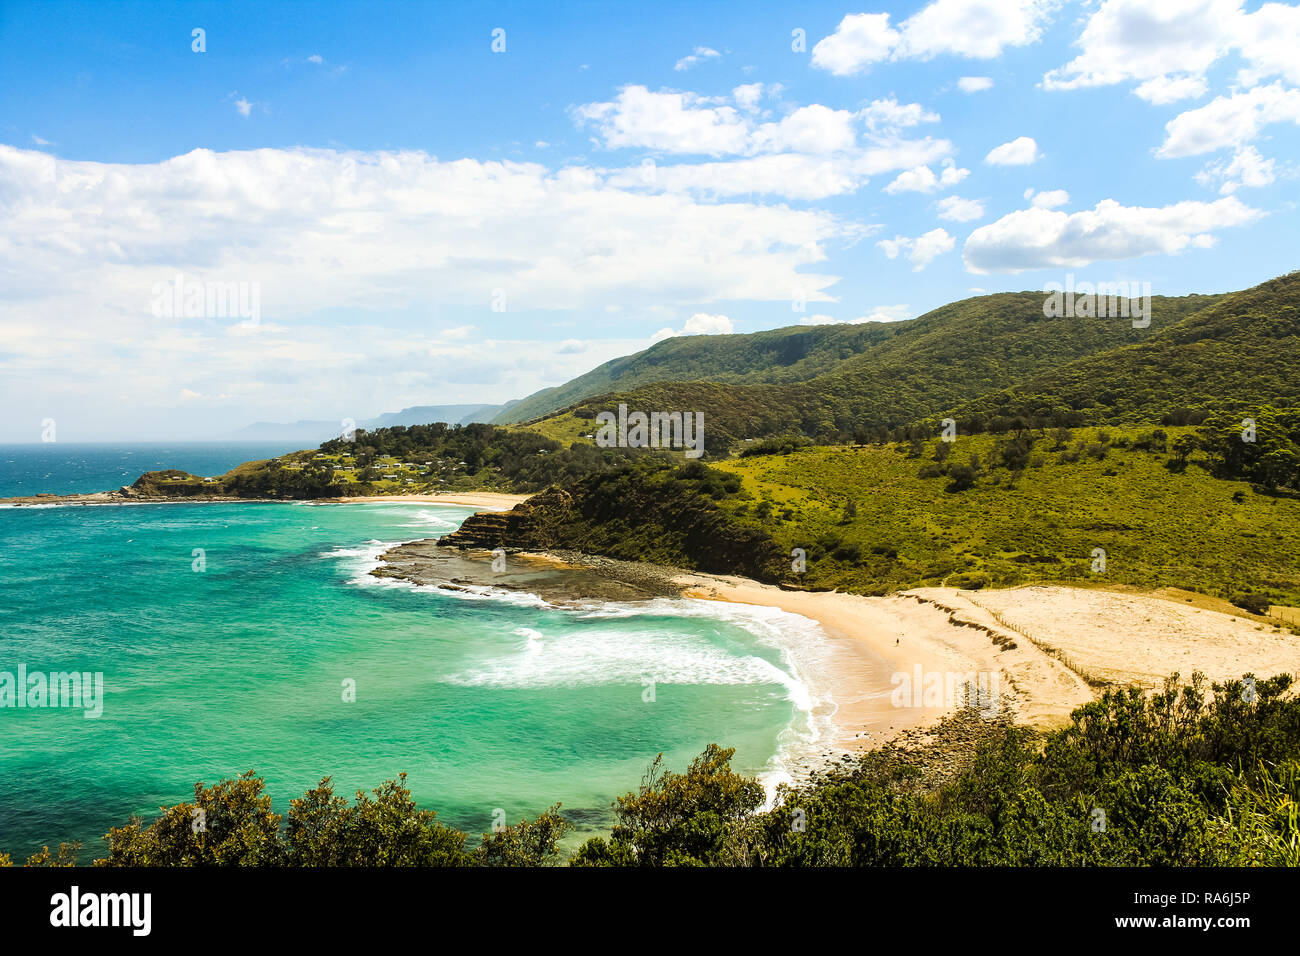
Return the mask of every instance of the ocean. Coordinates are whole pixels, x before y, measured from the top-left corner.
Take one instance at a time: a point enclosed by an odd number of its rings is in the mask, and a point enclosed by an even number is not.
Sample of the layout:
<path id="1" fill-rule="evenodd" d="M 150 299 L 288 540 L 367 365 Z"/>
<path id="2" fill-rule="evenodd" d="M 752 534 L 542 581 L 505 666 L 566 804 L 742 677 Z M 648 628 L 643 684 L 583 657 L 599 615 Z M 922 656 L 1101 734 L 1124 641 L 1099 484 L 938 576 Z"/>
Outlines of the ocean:
<path id="1" fill-rule="evenodd" d="M 57 494 L 89 493 L 114 490 L 131 483 L 146 471 L 175 468 L 203 476 L 219 475 L 246 461 L 264 459 L 300 449 L 302 445 L 280 442 L 245 442 L 214 443 L 188 442 L 130 444 L 66 443 L 62 442 L 0 445 L 0 498 L 30 496 L 46 492 Z"/>
<path id="2" fill-rule="evenodd" d="M 773 784 L 828 734 L 816 697 L 800 678 L 801 664 L 823 654 L 821 631 L 811 621 L 773 609 L 674 599 L 562 609 L 523 594 L 450 592 L 368 575 L 386 546 L 451 532 L 472 508 L 389 503 L 323 505 L 249 502 L 0 507 L 0 671 L 103 673 L 102 716 L 88 719 L 81 709 L 0 708 L 0 849 L 19 859 L 45 844 L 80 840 L 83 862 L 102 854 L 106 830 L 191 797 L 196 780 L 209 784 L 251 769 L 265 778 L 278 812 L 327 775 L 345 797 L 405 773 L 416 802 L 477 838 L 502 810 L 512 823 L 556 803 L 586 833 L 609 826 L 613 798 L 634 789 L 657 752 L 679 771 L 711 741 L 737 748 L 735 767 Z M 93 479 L 57 472 L 44 486 L 59 491 Z M 216 461 L 227 449 L 191 452 L 190 462 Z M 81 464 L 87 475 L 119 466 Z M 149 459 L 137 451 L 114 461 Z M 6 481 L 30 486 L 30 474 Z"/>

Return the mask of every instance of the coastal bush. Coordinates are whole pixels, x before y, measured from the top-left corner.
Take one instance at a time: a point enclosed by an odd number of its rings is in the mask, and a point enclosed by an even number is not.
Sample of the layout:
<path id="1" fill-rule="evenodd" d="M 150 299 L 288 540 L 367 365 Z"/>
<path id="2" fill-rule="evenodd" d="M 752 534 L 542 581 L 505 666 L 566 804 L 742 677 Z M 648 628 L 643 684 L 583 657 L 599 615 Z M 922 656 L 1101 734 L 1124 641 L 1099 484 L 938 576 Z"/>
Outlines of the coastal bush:
<path id="1" fill-rule="evenodd" d="M 794 866 L 1049 866 L 1112 865 L 1146 866 L 1279 865 L 1300 858 L 1300 764 L 1293 757 L 1300 745 L 1300 702 L 1290 695 L 1291 678 L 1284 675 L 1260 682 L 1249 677 L 1215 686 L 1209 695 L 1199 674 L 1185 687 L 1173 675 L 1160 693 L 1148 696 L 1135 689 L 1113 691 L 1074 712 L 1069 727 L 1042 737 L 1027 729 L 990 721 L 973 756 L 955 776 L 927 784 L 914 752 L 890 748 L 865 754 L 855 766 L 835 768 L 799 787 L 784 790 L 777 808 L 738 820 L 696 852 L 674 858 L 676 864 Z M 647 862 L 634 852 L 597 857 L 607 863 Z M 684 819 L 678 826 L 686 833 L 693 823 Z"/>
<path id="2" fill-rule="evenodd" d="M 418 808 L 405 784 L 405 773 L 378 786 L 369 794 L 358 790 L 353 804 L 334 794 L 330 777 L 291 802 L 287 818 L 273 812 L 263 780 L 250 771 L 210 787 L 195 784 L 195 800 L 160 809 L 159 817 L 147 823 L 137 818 L 105 835 L 108 855 L 93 862 L 95 866 L 182 866 L 389 867 L 540 866 L 562 861 L 558 843 L 573 826 L 560 815 L 558 803 L 535 818 L 485 833 L 474 851 L 466 851 L 467 835 L 440 823 L 435 812 Z M 56 854 L 47 848 L 27 859 L 27 866 L 72 866 L 81 844 L 61 844 Z M 0 854 L 0 866 L 10 865 L 8 854 Z"/>
<path id="3" fill-rule="evenodd" d="M 680 466 L 662 459 L 647 459 L 544 491 L 503 515 L 475 515 L 465 521 L 457 531 L 440 539 L 442 545 L 533 550 L 571 549 L 623 560 L 643 561 L 711 572 L 738 573 L 765 580 L 775 580 L 789 564 L 762 519 L 766 512 L 749 515 L 721 504 L 752 505 L 752 497 L 745 494 L 741 477 L 694 461 Z"/>
<path id="4" fill-rule="evenodd" d="M 989 586 L 1005 586 L 1015 579 L 1041 582 L 1086 580 L 1146 588 L 1181 587 L 1224 599 L 1244 593 L 1266 594 L 1274 605 L 1300 606 L 1300 497 L 1286 491 L 1253 493 L 1247 484 L 1207 469 L 1194 428 L 1164 429 L 1167 443 L 1189 440 L 1198 458 L 1182 472 L 1167 470 L 1164 459 L 1142 448 L 1112 446 L 1103 460 L 1075 452 L 1074 443 L 1099 444 L 1094 429 L 1074 428 L 1067 452 L 1047 455 L 1051 440 L 1036 443 L 1046 460 L 1017 474 L 999 466 L 960 474 L 970 486 L 945 494 L 954 470 L 976 456 L 985 467 L 995 459 L 996 436 L 962 434 L 942 468 L 947 477 L 935 475 L 929 447 L 922 461 L 910 462 L 886 446 L 808 449 L 792 456 L 733 459 L 711 467 L 741 476 L 745 490 L 797 511 L 796 520 L 764 528 L 785 554 L 797 546 L 808 551 L 807 572 L 784 579 L 801 587 L 875 594 L 917 587 L 955 572 L 984 574 Z M 897 561 L 820 562 L 812 543 L 831 531 L 844 540 L 886 545 L 898 553 Z M 1090 569 L 1094 547 L 1123 557 L 1098 574 Z M 1111 427 L 1111 440 L 1151 433 L 1151 429 Z M 1023 553 L 1056 558 L 1028 568 L 1016 560 Z M 857 514 L 845 525 L 842 504 L 851 497 Z M 725 511 L 744 499 L 739 496 L 718 502 Z"/>
<path id="5" fill-rule="evenodd" d="M 624 795 L 616 803 L 616 821 L 608 840 L 598 837 L 585 842 L 572 859 L 573 864 L 585 866 L 616 865 L 658 866 L 675 865 L 708 865 L 719 861 L 731 831 L 762 804 L 765 792 L 755 779 L 738 776 L 729 765 L 735 751 L 710 744 L 682 775 L 664 769 L 661 753 L 650 765 L 637 792 Z"/>

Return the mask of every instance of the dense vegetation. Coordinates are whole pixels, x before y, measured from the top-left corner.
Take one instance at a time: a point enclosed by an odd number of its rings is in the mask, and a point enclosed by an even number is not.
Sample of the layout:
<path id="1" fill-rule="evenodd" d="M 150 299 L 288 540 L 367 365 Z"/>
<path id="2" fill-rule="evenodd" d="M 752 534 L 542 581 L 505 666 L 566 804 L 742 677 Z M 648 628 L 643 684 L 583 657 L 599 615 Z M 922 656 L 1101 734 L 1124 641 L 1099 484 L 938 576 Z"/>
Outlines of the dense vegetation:
<path id="1" fill-rule="evenodd" d="M 108 855 L 93 862 L 97 866 L 384 866 L 536 866 L 556 861 L 560 838 L 573 827 L 559 815 L 558 803 L 535 819 L 485 832 L 477 846 L 467 850 L 467 835 L 437 822 L 436 812 L 418 809 L 405 785 L 405 773 L 373 789 L 373 796 L 358 790 L 353 804 L 335 794 L 328 776 L 299 799 L 292 799 L 287 817 L 274 812 L 263 780 L 250 771 L 210 787 L 195 783 L 194 800 L 163 809 L 151 823 L 136 818 L 104 835 Z M 79 845 L 63 843 L 56 854 L 46 849 L 28 859 L 28 865 L 73 865 Z M 9 863 L 7 855 L 0 855 L 0 866 Z"/>
<path id="2" fill-rule="evenodd" d="M 681 375 L 632 388 L 618 382 L 608 394 L 589 395 L 562 412 L 528 426 L 552 437 L 574 440 L 591 431 L 595 416 L 624 402 L 632 409 L 704 412 L 709 455 L 724 455 L 745 440 L 797 433 L 831 445 L 896 437 L 896 432 L 918 422 L 937 421 L 953 409 L 1087 357 L 1104 355 L 1166 335 L 1223 298 L 1215 296 L 1153 297 L 1150 327 L 1134 329 L 1129 318 L 1044 317 L 1044 293 L 1026 292 L 982 296 L 949 304 L 914 320 L 889 324 L 892 334 L 823 373 L 802 381 L 774 380 L 774 384 L 730 384 L 713 375 L 689 381 L 685 362 Z M 693 337 L 677 347 L 688 350 Z"/>
<path id="3" fill-rule="evenodd" d="M 586 398 L 663 381 L 705 381 L 731 384 L 797 382 L 821 375 L 906 328 L 907 323 L 867 323 L 855 325 L 796 326 L 747 334 L 685 336 L 666 339 L 641 352 L 611 360 L 563 385 L 541 390 L 509 407 L 493 420 L 495 424 L 525 422 L 548 416 Z"/>
<path id="4" fill-rule="evenodd" d="M 741 479 L 694 461 L 681 466 L 652 459 L 591 476 L 539 494 L 506 513 L 481 513 L 468 518 L 457 531 L 439 540 L 441 544 L 490 548 L 505 547 L 529 550 L 568 549 L 625 560 L 644 561 L 704 571 L 739 573 L 770 580 L 785 563 L 781 550 L 764 530 L 733 520 L 721 504 L 741 496 Z"/>
<path id="5" fill-rule="evenodd" d="M 600 448 L 584 443 L 569 446 L 531 431 L 499 428 L 488 424 L 452 425 L 437 423 L 413 426 L 394 426 L 373 431 L 357 430 L 353 441 L 336 438 L 325 442 L 315 451 L 294 452 L 276 459 L 246 463 L 211 481 L 175 470 L 145 473 L 133 486 L 138 493 L 156 495 L 221 495 L 248 498 L 276 497 L 290 499 L 357 496 L 397 492 L 420 493 L 486 489 L 507 492 L 528 492 L 615 468 L 642 457 L 655 457 L 658 453 L 650 449 Z"/>
<path id="6" fill-rule="evenodd" d="M 762 813 L 762 786 L 730 769 L 733 751 L 710 744 L 683 774 L 666 770 L 656 758 L 637 790 L 617 799 L 610 835 L 587 840 L 569 860 L 575 865 L 624 866 L 1157 866 L 1300 865 L 1300 707 L 1288 675 L 1257 681 L 1252 675 L 1208 690 L 1199 674 L 1182 687 L 1174 674 L 1159 694 L 1117 689 L 1073 712 L 1069 727 L 1046 735 L 967 712 L 945 724 L 979 727 L 978 742 L 954 769 L 925 750 L 885 747 L 780 793 L 777 807 Z M 107 856 L 94 862 L 102 866 L 535 866 L 560 861 L 559 843 L 569 826 L 555 805 L 536 819 L 486 833 L 471 851 L 466 835 L 439 824 L 433 812 L 416 807 L 401 777 L 349 802 L 334 795 L 328 778 L 291 805 L 286 820 L 274 812 L 262 780 L 250 772 L 208 788 L 196 783 L 194 801 L 163 809 L 151 824 L 137 819 L 106 834 Z M 33 855 L 28 865 L 70 865 L 79 847 L 67 845 Z"/>
<path id="7" fill-rule="evenodd" d="M 651 773 L 638 792 L 619 799 L 612 836 L 587 841 L 572 862 L 588 865 L 881 866 L 1300 865 L 1300 702 L 1289 694 L 1290 676 L 1216 684 L 1211 700 L 1200 677 L 1179 688 L 1176 674 L 1152 697 L 1135 690 L 1116 690 L 1074 712 L 1069 727 L 1041 738 L 1025 728 L 993 723 L 969 764 L 955 776 L 927 783 L 914 752 L 892 748 L 869 752 L 853 767 L 834 769 L 805 786 L 786 791 L 776 809 L 756 814 L 763 794 L 730 770 L 727 752 L 711 748 L 682 775 Z"/>
<path id="8" fill-rule="evenodd" d="M 1240 419 L 1232 415 L 1201 427 L 1026 430 L 1005 435 L 960 435 L 951 443 L 936 439 L 875 446 L 799 448 L 787 454 L 737 458 L 714 466 L 742 478 L 745 494 L 721 503 L 736 520 L 769 534 L 786 554 L 799 547 L 806 552 L 806 572 L 795 574 L 788 560 L 780 578 L 790 585 L 876 594 L 913 587 L 945 584 L 958 587 L 1007 586 L 1037 581 L 1183 588 L 1234 601 L 1256 594 L 1255 610 L 1300 603 L 1300 497 L 1253 482 L 1261 462 L 1285 460 L 1297 418 L 1254 409 L 1259 421 L 1257 442 L 1241 453 Z M 1105 572 L 1093 571 L 1093 549 L 1107 552 Z"/>
<path id="9" fill-rule="evenodd" d="M 1008 388 L 981 397 L 956 409 L 954 416 L 977 431 L 981 422 L 1015 417 L 1056 424 L 1143 422 L 1181 424 L 1194 423 L 1214 409 L 1241 404 L 1300 405 L 1300 270 L 1222 298 L 1145 341 L 1047 369 Z"/>

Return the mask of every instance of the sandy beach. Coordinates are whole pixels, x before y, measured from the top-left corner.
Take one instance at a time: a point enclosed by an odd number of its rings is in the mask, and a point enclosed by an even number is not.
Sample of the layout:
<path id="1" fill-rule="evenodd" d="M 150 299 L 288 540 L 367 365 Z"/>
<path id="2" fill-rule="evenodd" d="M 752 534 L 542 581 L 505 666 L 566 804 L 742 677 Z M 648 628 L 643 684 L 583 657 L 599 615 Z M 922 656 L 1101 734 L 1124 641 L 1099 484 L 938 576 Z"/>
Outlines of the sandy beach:
<path id="1" fill-rule="evenodd" d="M 819 621 L 836 650 L 821 674 L 808 675 L 813 682 L 825 681 L 838 707 L 834 719 L 839 735 L 832 745 L 850 750 L 879 744 L 907 730 L 930 725 L 955 709 L 960 700 L 946 699 L 936 706 L 913 694 L 899 706 L 894 691 L 918 674 L 981 675 L 998 689 L 997 701 L 1019 722 L 1046 729 L 1065 725 L 1072 710 L 1098 696 L 1106 684 L 1136 684 L 1150 690 L 1175 671 L 1188 679 L 1197 670 L 1220 682 L 1252 671 L 1260 679 L 1284 672 L 1300 676 L 1300 636 L 1227 613 L 1182 605 L 1156 596 L 1056 586 L 1038 586 L 992 591 L 926 588 L 884 597 L 786 590 L 742 578 L 691 573 L 676 578 L 687 596 L 774 607 Z"/>

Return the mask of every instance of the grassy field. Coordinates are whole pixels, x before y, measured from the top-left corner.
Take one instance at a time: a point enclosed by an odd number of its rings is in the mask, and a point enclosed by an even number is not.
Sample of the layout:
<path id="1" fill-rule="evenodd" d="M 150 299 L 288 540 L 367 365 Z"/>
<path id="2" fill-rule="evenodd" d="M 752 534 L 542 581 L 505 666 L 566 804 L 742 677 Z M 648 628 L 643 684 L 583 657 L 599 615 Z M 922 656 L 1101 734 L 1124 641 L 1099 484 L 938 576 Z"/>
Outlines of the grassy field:
<path id="1" fill-rule="evenodd" d="M 920 477 L 924 465 L 933 465 L 938 440 L 919 446 L 818 447 L 786 455 L 734 459 L 714 466 L 740 476 L 751 498 L 723 505 L 746 521 L 762 525 L 784 548 L 807 550 L 807 572 L 790 578 L 811 587 L 878 593 L 922 585 L 1003 586 L 1032 582 L 1183 588 L 1227 599 L 1245 592 L 1264 593 L 1276 605 L 1300 606 L 1300 499 L 1257 492 L 1249 483 L 1216 479 L 1194 457 L 1183 472 L 1167 468 L 1170 454 L 1124 446 L 1153 429 L 1076 429 L 1061 448 L 1053 437 L 1039 438 L 1023 472 L 989 466 L 997 458 L 994 435 L 959 437 L 951 445 L 949 462 L 967 465 L 974 454 L 982 465 L 971 488 L 950 491 L 951 477 Z M 1105 571 L 1093 571 L 1097 548 L 1105 551 Z M 1187 429 L 1166 428 L 1169 443 Z"/>

